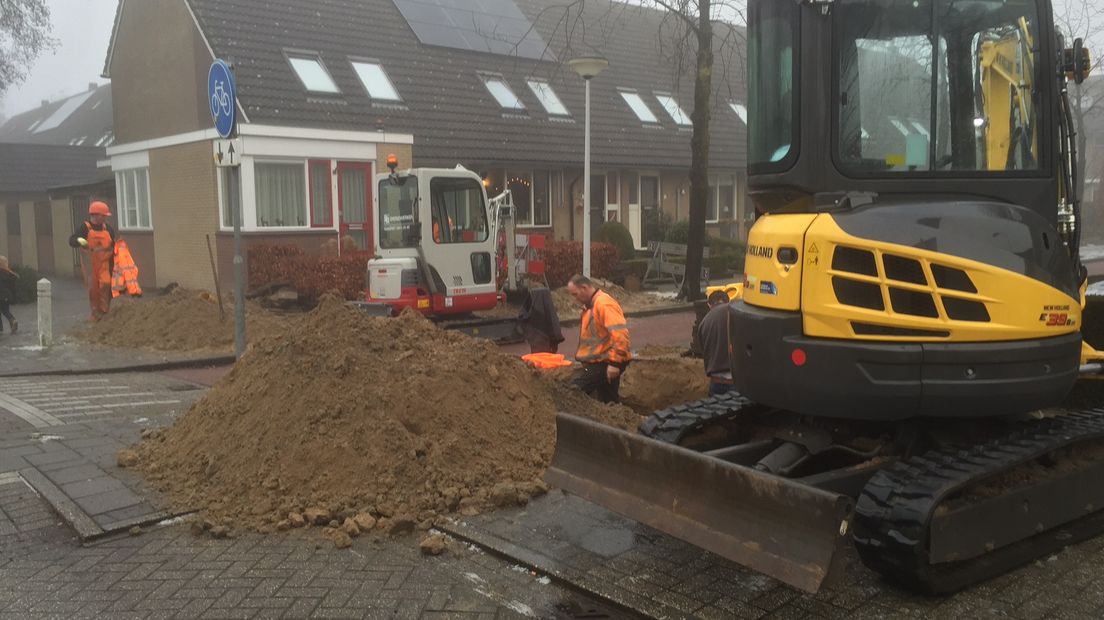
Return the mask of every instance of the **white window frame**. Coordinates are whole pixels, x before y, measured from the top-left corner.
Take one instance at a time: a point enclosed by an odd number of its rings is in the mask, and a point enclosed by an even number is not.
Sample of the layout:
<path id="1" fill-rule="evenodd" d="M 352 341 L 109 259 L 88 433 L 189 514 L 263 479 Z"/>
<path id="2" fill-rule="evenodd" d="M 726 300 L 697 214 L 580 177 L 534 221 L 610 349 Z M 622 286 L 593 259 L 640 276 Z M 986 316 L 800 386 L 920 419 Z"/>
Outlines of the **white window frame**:
<path id="1" fill-rule="evenodd" d="M 307 92 L 326 95 L 332 95 L 341 94 L 341 90 L 326 66 L 320 55 L 316 53 L 296 51 L 284 51 L 289 67 Z M 320 89 L 312 88 L 308 85 L 306 80 L 296 67 L 294 60 L 300 60 L 317 63 L 323 74 L 328 80 L 333 89 Z"/>
<path id="2" fill-rule="evenodd" d="M 630 89 L 618 89 L 618 93 L 634 115 L 640 122 L 649 125 L 655 125 L 659 124 L 659 120 L 648 106 L 640 92 Z M 643 110 L 646 111 L 650 118 L 643 117 L 637 107 L 633 105 L 631 98 L 635 98 L 640 104 Z"/>
<path id="3" fill-rule="evenodd" d="M 394 102 L 401 102 L 402 98 L 386 70 L 381 62 L 377 60 L 356 58 L 349 58 L 350 64 L 353 70 L 365 91 L 373 101 Z M 371 66 L 377 69 L 390 92 L 384 95 L 380 95 L 373 93 L 357 65 Z"/>
<path id="4" fill-rule="evenodd" d="M 248 229 L 253 232 L 308 231 L 330 230 L 334 228 L 313 228 L 310 224 L 310 189 L 308 163 L 309 158 L 287 158 L 266 156 L 255 158 L 249 163 L 250 203 L 248 208 L 243 201 L 243 220 L 249 221 Z M 259 214 L 257 206 L 256 169 L 256 164 L 300 164 L 303 176 L 304 186 L 303 198 L 304 202 L 304 225 L 286 226 L 263 226 L 259 224 Z M 246 177 L 244 169 L 242 174 L 243 200 L 245 197 Z M 247 228 L 244 221 L 243 229 Z"/>
<path id="5" fill-rule="evenodd" d="M 548 81 L 535 78 L 527 78 L 526 83 L 529 88 L 547 113 L 552 116 L 561 117 L 571 117 L 570 112 L 563 103 Z M 552 108 L 558 105 L 558 109 Z M 550 100 L 546 101 L 546 96 Z"/>
<path id="6" fill-rule="evenodd" d="M 538 169 L 532 169 L 512 170 L 503 168 L 503 183 L 504 189 L 509 189 L 509 181 L 511 173 L 516 174 L 527 174 L 530 181 L 530 211 L 528 221 L 522 221 L 519 217 L 515 222 L 516 227 L 530 229 L 549 229 L 553 227 L 552 188 L 555 170 L 542 168 Z M 534 179 L 536 171 L 546 172 L 549 176 L 547 192 L 548 224 L 535 224 L 535 202 L 533 199 L 533 187 L 535 184 Z"/>
<path id="7" fill-rule="evenodd" d="M 663 92 L 655 92 L 654 96 L 659 104 L 667 113 L 671 120 L 681 127 L 692 127 L 692 122 L 690 116 L 686 114 L 672 94 Z"/>
<path id="8" fill-rule="evenodd" d="M 724 175 L 718 174 L 709 176 L 709 190 L 713 197 L 713 201 L 717 210 L 715 219 L 710 219 L 711 214 L 708 211 L 708 204 L 707 202 L 706 224 L 717 224 L 721 221 L 720 194 L 721 185 L 730 183 L 733 188 L 732 220 L 737 222 L 739 213 L 739 201 L 738 197 L 739 185 L 736 175 Z"/>
<path id="9" fill-rule="evenodd" d="M 512 112 L 525 112 L 527 109 L 524 103 L 506 80 L 504 76 L 497 74 L 480 73 L 479 76 L 488 92 L 503 111 Z M 496 82 L 502 85 L 509 94 L 515 100 L 511 103 L 504 103 L 491 87 L 491 82 Z"/>
<path id="10" fill-rule="evenodd" d="M 619 170 L 607 170 L 605 173 L 605 209 L 603 222 L 608 222 L 610 212 L 617 212 L 617 222 L 624 224 L 622 220 L 621 207 L 621 175 Z M 610 203 L 609 196 L 611 185 L 611 178 L 613 179 L 612 186 L 616 191 L 614 202 Z"/>
<path id="11" fill-rule="evenodd" d="M 119 230 L 146 231 L 153 231 L 152 210 L 152 196 L 149 175 L 149 166 L 140 166 L 115 171 L 115 177 L 117 192 L 116 220 Z M 137 221 L 132 223 L 129 218 L 130 206 L 130 201 L 134 199 L 130 194 L 130 186 L 128 175 L 136 175 L 140 172 L 144 173 L 146 205 L 137 205 L 134 210 Z M 148 225 L 143 227 L 140 224 L 143 207 Z M 137 187 L 137 179 L 135 179 L 135 187 Z"/>

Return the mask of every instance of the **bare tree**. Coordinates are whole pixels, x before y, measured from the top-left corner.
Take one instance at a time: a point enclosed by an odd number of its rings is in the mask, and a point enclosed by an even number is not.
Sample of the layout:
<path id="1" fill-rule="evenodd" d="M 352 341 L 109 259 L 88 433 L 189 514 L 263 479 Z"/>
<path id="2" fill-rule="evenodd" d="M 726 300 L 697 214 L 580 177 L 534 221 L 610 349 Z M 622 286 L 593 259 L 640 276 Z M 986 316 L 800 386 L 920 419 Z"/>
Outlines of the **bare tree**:
<path id="1" fill-rule="evenodd" d="M 1088 149 L 1089 129 L 1086 120 L 1096 116 L 1104 116 L 1104 90 L 1101 86 L 1101 74 L 1104 69 L 1104 7 L 1101 3 L 1082 0 L 1054 0 L 1055 25 L 1064 39 L 1066 47 L 1070 47 L 1076 38 L 1083 38 L 1090 51 L 1091 63 L 1090 74 L 1098 77 L 1090 83 L 1070 85 L 1069 96 L 1077 133 L 1077 148 L 1079 156 L 1077 175 L 1080 184 L 1076 189 L 1078 198 L 1083 197 L 1086 180 L 1086 165 L 1090 155 Z M 1101 162 L 1096 162 L 1098 168 Z"/>
<path id="2" fill-rule="evenodd" d="M 593 52 L 591 41 L 604 39 L 604 34 L 631 11 L 658 10 L 665 13 L 657 31 L 657 44 L 663 57 L 670 61 L 673 67 L 674 91 L 680 90 L 678 81 L 683 74 L 694 75 L 691 148 L 688 250 L 686 261 L 686 274 L 680 296 L 693 301 L 702 297 L 701 278 L 709 186 L 710 123 L 717 72 L 721 74 L 721 85 L 733 89 L 727 77 L 730 73 L 742 72 L 745 45 L 744 30 L 734 25 L 744 23 L 745 0 L 590 0 L 591 16 L 595 16 L 594 7 L 600 7 L 599 19 L 583 19 L 587 0 L 564 0 L 550 3 L 533 22 L 551 19 L 556 23 L 551 40 L 559 40 L 564 46 L 563 52 L 566 57 Z M 717 55 L 721 58 L 720 67 L 714 67 Z"/>
<path id="3" fill-rule="evenodd" d="M 56 47 L 58 42 L 51 35 L 50 11 L 45 0 L 0 0 L 0 95 L 13 86 L 25 80 L 27 76 L 27 69 L 39 55 Z"/>

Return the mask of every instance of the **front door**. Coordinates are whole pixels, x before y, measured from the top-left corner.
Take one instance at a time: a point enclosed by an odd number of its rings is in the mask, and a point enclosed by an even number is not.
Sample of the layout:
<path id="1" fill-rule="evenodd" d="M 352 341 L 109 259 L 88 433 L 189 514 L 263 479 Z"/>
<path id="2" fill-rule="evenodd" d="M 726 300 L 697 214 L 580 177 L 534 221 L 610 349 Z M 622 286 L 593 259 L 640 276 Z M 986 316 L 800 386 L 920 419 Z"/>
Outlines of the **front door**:
<path id="1" fill-rule="evenodd" d="M 338 162 L 337 167 L 338 195 L 340 220 L 340 229 L 343 249 L 349 250 L 345 242 L 346 237 L 352 238 L 357 250 L 375 251 L 370 242 L 373 238 L 372 229 L 373 223 L 369 215 L 371 211 L 372 167 L 370 163 L 360 162 Z"/>

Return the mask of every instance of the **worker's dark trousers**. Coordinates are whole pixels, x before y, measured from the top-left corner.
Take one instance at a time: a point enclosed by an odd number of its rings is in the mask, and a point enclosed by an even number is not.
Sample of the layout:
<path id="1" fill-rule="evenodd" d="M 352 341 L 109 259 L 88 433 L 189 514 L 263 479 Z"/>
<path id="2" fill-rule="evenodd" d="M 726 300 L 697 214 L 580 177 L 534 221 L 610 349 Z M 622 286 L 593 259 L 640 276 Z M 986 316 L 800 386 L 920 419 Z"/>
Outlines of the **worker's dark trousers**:
<path id="1" fill-rule="evenodd" d="M 620 376 L 612 382 L 608 381 L 607 374 L 608 363 L 602 362 L 598 363 L 584 364 L 574 379 L 575 386 L 601 403 L 620 403 L 619 392 Z"/>

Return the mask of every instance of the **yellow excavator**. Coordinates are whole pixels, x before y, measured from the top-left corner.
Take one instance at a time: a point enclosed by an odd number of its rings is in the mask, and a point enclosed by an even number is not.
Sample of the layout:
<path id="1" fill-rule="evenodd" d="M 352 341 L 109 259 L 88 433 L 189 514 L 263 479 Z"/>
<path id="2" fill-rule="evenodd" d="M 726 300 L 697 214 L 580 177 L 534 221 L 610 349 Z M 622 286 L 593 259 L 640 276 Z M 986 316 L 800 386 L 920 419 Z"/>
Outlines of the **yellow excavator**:
<path id="1" fill-rule="evenodd" d="M 732 369 L 737 392 L 655 412 L 632 434 L 566 414 L 559 415 L 557 449 L 546 479 L 570 492 L 807 591 L 816 591 L 837 572 L 845 545 L 853 545 L 866 565 L 900 584 L 928 592 L 952 592 L 1104 530 L 1104 409 L 1062 408 L 1079 375 L 1100 369 L 1100 355 L 1081 340 L 1087 275 L 1081 264 L 1076 142 L 1067 93 L 1067 81 L 1083 81 L 1090 62 L 1080 39 L 1068 48 L 1055 30 L 1050 0 L 752 0 L 748 1 L 749 193 L 759 216 L 749 235 L 744 283 L 729 308 Z"/>

